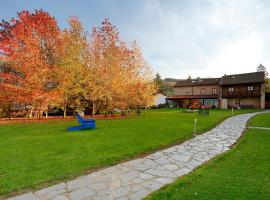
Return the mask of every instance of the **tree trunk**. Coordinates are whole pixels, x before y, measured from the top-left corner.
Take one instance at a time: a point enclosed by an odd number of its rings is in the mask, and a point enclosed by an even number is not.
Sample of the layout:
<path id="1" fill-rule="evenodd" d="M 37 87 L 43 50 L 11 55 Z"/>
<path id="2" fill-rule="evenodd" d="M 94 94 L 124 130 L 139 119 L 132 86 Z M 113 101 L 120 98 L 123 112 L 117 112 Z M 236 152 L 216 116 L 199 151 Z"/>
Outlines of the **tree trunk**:
<path id="1" fill-rule="evenodd" d="M 76 109 L 74 109 L 73 112 L 73 118 L 76 118 Z"/>
<path id="2" fill-rule="evenodd" d="M 92 107 L 92 117 L 95 113 L 95 104 L 93 100 Z"/>
<path id="3" fill-rule="evenodd" d="M 64 116 L 62 117 L 66 118 L 66 106 L 64 106 Z"/>
<path id="4" fill-rule="evenodd" d="M 31 107 L 29 118 L 31 119 L 33 115 L 33 111 Z"/>
<path id="5" fill-rule="evenodd" d="M 48 110 L 46 110 L 45 113 L 45 117 L 48 118 Z"/>
<path id="6" fill-rule="evenodd" d="M 137 110 L 137 114 L 139 115 L 141 113 L 140 108 L 138 105 Z"/>

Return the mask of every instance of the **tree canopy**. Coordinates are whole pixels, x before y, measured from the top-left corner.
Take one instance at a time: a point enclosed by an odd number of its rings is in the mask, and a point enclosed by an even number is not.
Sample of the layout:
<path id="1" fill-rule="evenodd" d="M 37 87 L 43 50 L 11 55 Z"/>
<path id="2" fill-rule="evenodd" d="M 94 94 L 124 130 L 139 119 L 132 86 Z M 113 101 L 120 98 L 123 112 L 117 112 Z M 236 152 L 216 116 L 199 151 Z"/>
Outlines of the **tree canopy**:
<path id="1" fill-rule="evenodd" d="M 135 41 L 129 44 L 125 41 L 121 39 L 120 34 L 115 26 L 107 19 L 103 21 L 100 27 L 93 27 L 91 37 L 87 34 L 78 18 L 72 17 L 68 19 L 69 27 L 63 30 L 59 29 L 56 19 L 47 12 L 41 10 L 37 10 L 32 13 L 25 10 L 18 13 L 17 17 L 7 21 L 2 20 L 0 24 L 0 85 L 1 89 L 0 98 L 0 107 L 4 104 L 11 110 L 18 110 L 14 113 L 20 115 L 22 111 L 27 115 L 32 116 L 33 111 L 41 115 L 51 107 L 59 107 L 66 111 L 67 107 L 75 111 L 91 108 L 93 113 L 97 110 L 102 110 L 110 113 L 113 109 L 126 110 L 134 107 L 138 108 L 147 107 L 152 106 L 153 96 L 156 92 L 156 86 L 153 80 L 151 69 L 143 57 L 140 49 L 138 45 Z"/>

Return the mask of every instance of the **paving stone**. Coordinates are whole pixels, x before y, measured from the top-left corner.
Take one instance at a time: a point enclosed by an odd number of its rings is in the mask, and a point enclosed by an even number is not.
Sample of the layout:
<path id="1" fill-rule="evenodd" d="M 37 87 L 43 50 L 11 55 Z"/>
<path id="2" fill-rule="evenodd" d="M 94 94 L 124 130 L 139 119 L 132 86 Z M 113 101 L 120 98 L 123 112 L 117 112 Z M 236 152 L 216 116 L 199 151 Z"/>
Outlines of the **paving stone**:
<path id="1" fill-rule="evenodd" d="M 155 167 L 157 165 L 153 160 L 146 158 L 144 162 L 144 164 L 151 167 Z"/>
<path id="2" fill-rule="evenodd" d="M 130 199 L 133 200 L 140 200 L 144 197 L 148 195 L 150 192 L 149 191 L 145 189 L 142 189 L 130 195 L 129 196 Z"/>
<path id="3" fill-rule="evenodd" d="M 142 189 L 143 187 L 139 185 L 132 185 L 131 188 L 132 193 L 133 192 L 137 192 L 137 191 Z"/>
<path id="4" fill-rule="evenodd" d="M 121 186 L 121 182 L 124 186 L 124 183 L 127 184 L 128 182 L 127 180 L 126 182 L 122 183 L 121 181 L 119 177 L 114 177 L 116 178 L 112 178 L 112 179 L 108 184 L 110 189 L 115 189 L 120 187 Z"/>
<path id="5" fill-rule="evenodd" d="M 153 179 L 155 176 L 143 173 L 140 173 L 139 177 L 140 175 L 140 179 L 141 178 L 145 180 Z"/>
<path id="6" fill-rule="evenodd" d="M 133 168 L 139 171 L 144 171 L 150 168 L 149 167 L 149 166 L 142 164 L 136 166 Z"/>
<path id="7" fill-rule="evenodd" d="M 145 172 L 151 175 L 162 177 L 175 177 L 175 176 L 172 172 L 164 170 L 152 169 L 150 169 Z"/>
<path id="8" fill-rule="evenodd" d="M 188 163 L 196 167 L 200 165 L 202 162 L 200 162 L 194 159 L 193 159 Z"/>
<path id="9" fill-rule="evenodd" d="M 107 185 L 104 183 L 94 183 L 96 184 L 91 184 L 86 187 L 88 187 L 92 190 L 96 191 L 105 189 L 106 187 L 107 189 Z"/>
<path id="10" fill-rule="evenodd" d="M 162 158 L 159 158 L 153 161 L 155 162 L 159 165 L 161 165 L 165 164 L 170 163 L 170 161 L 166 159 L 161 157 Z"/>
<path id="11" fill-rule="evenodd" d="M 96 193 L 94 192 L 88 188 L 83 187 L 83 188 L 78 189 L 71 192 L 70 195 L 70 199 L 73 200 L 80 200 L 85 198 L 88 197 L 92 196 L 92 195 Z"/>
<path id="12" fill-rule="evenodd" d="M 112 192 L 112 194 L 114 197 L 115 198 L 119 198 L 124 196 L 128 194 L 129 191 L 125 188 L 120 188 Z"/>
<path id="13" fill-rule="evenodd" d="M 171 153 L 175 151 L 177 151 L 176 147 L 172 147 L 170 148 L 169 148 L 165 150 L 161 151 L 164 153 Z"/>
<path id="14" fill-rule="evenodd" d="M 108 195 L 110 196 L 112 192 L 112 190 L 110 189 L 106 189 L 104 190 L 100 190 L 96 192 L 97 196 L 107 196 L 105 195 L 109 196 Z"/>
<path id="15" fill-rule="evenodd" d="M 179 166 L 175 164 L 164 164 L 166 165 L 161 166 L 167 170 L 172 171 L 173 171 L 179 168 Z"/>
<path id="16" fill-rule="evenodd" d="M 117 200 L 129 200 L 129 198 L 127 197 L 122 197 Z"/>
<path id="17" fill-rule="evenodd" d="M 154 179 L 155 181 L 164 185 L 165 184 L 167 184 L 173 182 L 173 180 L 176 180 L 173 178 L 167 178 L 162 177 Z"/>
<path id="18" fill-rule="evenodd" d="M 67 189 L 70 191 L 72 191 L 79 188 L 84 187 L 90 184 L 91 184 L 92 181 L 88 178 L 86 177 L 88 176 L 82 176 L 84 177 L 80 177 L 74 180 L 70 181 L 67 182 Z"/>
<path id="19" fill-rule="evenodd" d="M 150 190 L 150 191 L 154 191 L 157 190 L 163 186 L 164 184 L 159 183 L 154 181 L 145 181 L 147 182 L 143 182 L 141 185 L 146 188 Z"/>
<path id="20" fill-rule="evenodd" d="M 34 197 L 33 193 L 28 193 L 26 194 L 25 194 L 15 197 L 8 199 L 11 200 L 39 200 L 35 195 Z"/>
<path id="21" fill-rule="evenodd" d="M 183 162 L 187 162 L 190 158 L 191 156 L 177 155 L 173 155 L 170 157 L 177 161 Z"/>
<path id="22" fill-rule="evenodd" d="M 36 192 L 35 191 L 35 195 L 40 197 L 43 198 L 47 199 L 52 198 L 56 196 L 65 192 L 66 192 L 66 185 L 65 183 L 61 183 L 47 188 L 42 189 Z"/>
<path id="23" fill-rule="evenodd" d="M 128 181 L 138 176 L 138 172 L 136 171 L 132 171 L 128 172 L 122 175 L 121 178 L 121 179 L 123 182 Z"/>
<path id="24" fill-rule="evenodd" d="M 136 179 L 132 179 L 131 182 L 137 184 L 144 182 L 145 180 L 141 178 L 134 178 Z"/>
<path id="25" fill-rule="evenodd" d="M 182 168 L 173 172 L 179 177 L 189 173 L 190 171 L 191 173 L 191 170 L 186 168 Z"/>
<path id="26" fill-rule="evenodd" d="M 101 196 L 96 196 L 92 199 L 97 200 L 113 200 L 113 197 L 110 195 L 103 195 Z"/>
<path id="27" fill-rule="evenodd" d="M 51 199 L 52 200 L 69 200 L 65 195 L 61 194 L 62 195 L 59 195 Z"/>

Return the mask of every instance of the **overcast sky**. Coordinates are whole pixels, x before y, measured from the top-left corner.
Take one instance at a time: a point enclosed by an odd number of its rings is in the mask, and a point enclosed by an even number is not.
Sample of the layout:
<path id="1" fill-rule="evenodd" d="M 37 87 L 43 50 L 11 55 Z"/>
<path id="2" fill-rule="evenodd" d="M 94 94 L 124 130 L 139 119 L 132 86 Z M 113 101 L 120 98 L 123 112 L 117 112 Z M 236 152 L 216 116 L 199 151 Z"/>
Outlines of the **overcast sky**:
<path id="1" fill-rule="evenodd" d="M 119 29 L 122 38 L 127 41 L 131 41 L 136 40 L 142 48 L 142 53 L 155 72 L 159 72 L 162 77 L 187 78 L 189 74 L 193 77 L 218 77 L 227 74 L 242 73 L 256 71 L 256 67 L 261 63 L 270 70 L 270 0 L 158 0 L 78 0 L 74 1 L 70 0 L 16 0 L 2 0 L 0 8 L 0 18 L 7 20 L 16 16 L 16 12 L 26 9 L 33 11 L 35 9 L 42 9 L 48 11 L 51 15 L 55 16 L 61 28 L 67 27 L 67 18 L 70 16 L 78 16 L 82 22 L 86 30 L 90 32 L 93 26 L 99 26 L 104 18 L 108 17 L 113 24 Z"/>

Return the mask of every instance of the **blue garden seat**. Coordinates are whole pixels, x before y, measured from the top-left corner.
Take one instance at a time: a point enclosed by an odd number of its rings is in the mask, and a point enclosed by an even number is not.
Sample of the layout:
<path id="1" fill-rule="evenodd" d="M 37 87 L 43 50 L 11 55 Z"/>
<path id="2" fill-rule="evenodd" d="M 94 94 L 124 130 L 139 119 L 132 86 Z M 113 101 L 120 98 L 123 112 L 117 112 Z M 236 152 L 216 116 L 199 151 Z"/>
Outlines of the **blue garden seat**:
<path id="1" fill-rule="evenodd" d="M 68 128 L 68 131 L 73 131 L 87 129 L 92 129 L 96 128 L 95 120 L 93 119 L 85 119 L 78 114 L 76 116 L 80 125 L 78 126 L 76 126 Z"/>

